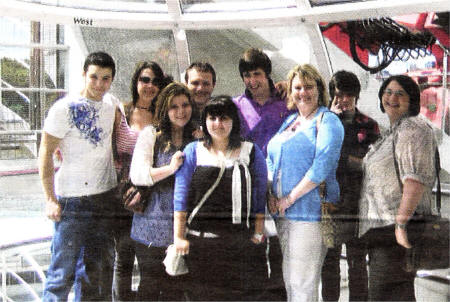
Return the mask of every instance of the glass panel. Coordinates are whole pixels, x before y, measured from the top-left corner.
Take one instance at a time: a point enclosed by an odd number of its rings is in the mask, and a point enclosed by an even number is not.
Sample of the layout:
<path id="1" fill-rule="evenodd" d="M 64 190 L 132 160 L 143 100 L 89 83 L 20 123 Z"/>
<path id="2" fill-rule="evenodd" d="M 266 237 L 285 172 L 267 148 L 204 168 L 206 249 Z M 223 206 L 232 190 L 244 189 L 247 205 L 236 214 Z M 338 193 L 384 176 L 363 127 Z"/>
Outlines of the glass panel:
<path id="1" fill-rule="evenodd" d="M 131 100 L 130 85 L 132 75 L 137 62 L 145 60 L 157 62 L 166 73 L 172 75 L 175 79 L 179 79 L 179 73 L 176 55 L 175 45 L 172 32 L 167 30 L 133 30 L 87 27 L 81 27 L 83 41 L 86 45 L 88 53 L 93 51 L 104 50 L 110 54 L 116 61 L 117 72 L 111 90 L 111 92 L 123 101 L 127 102 Z"/>
<path id="2" fill-rule="evenodd" d="M 15 43 L 20 44 L 29 43 L 30 39 L 30 21 L 23 21 L 19 19 L 13 18 L 4 17 L 0 17 L 0 27 L 1 31 L 0 40 L 0 44 L 7 43 Z M 14 54 L 16 50 L 10 50 Z"/>
<path id="3" fill-rule="evenodd" d="M 214 12 L 244 11 L 249 10 L 255 11 L 259 10 L 274 9 L 296 7 L 296 0 L 212 0 L 181 0 L 181 6 L 184 13 Z"/>
<path id="4" fill-rule="evenodd" d="M 386 115 L 381 112 L 378 106 L 378 90 L 381 84 L 380 80 L 374 75 L 372 75 L 368 72 L 363 70 L 358 64 L 354 62 L 352 58 L 334 44 L 325 37 L 326 48 L 327 47 L 333 72 L 344 70 L 350 71 L 356 74 L 361 84 L 361 92 L 356 106 L 364 113 L 373 118 L 379 123 L 381 127 L 385 128 L 389 126 L 389 121 Z"/>
<path id="5" fill-rule="evenodd" d="M 373 0 L 310 0 L 311 6 L 318 6 L 327 5 L 338 4 L 349 3 L 364 2 L 375 1 Z"/>
<path id="6" fill-rule="evenodd" d="M 47 6 L 49 5 L 54 6 L 71 8 L 86 9 L 105 11 L 134 12 L 161 13 L 167 13 L 167 6 L 165 0 L 132 0 L 110 1 L 94 0 L 96 1 L 86 0 L 17 0 L 19 1 L 35 3 L 40 3 Z"/>
<path id="7" fill-rule="evenodd" d="M 254 47 L 259 48 L 265 51 L 272 61 L 272 78 L 275 82 L 286 79 L 288 71 L 296 64 L 309 62 L 314 63 L 313 53 L 305 29 L 301 26 L 299 27 L 288 27 L 258 28 L 251 30 L 239 30 L 235 29 L 223 30 L 213 30 L 187 31 L 188 44 L 191 57 L 191 62 L 196 61 L 206 61 L 212 64 L 216 71 L 217 75 L 217 83 L 214 91 L 214 95 L 223 94 L 228 94 L 234 96 L 244 93 L 244 86 L 239 73 L 238 67 L 239 59 L 242 54 L 247 48 Z"/>
<path id="8" fill-rule="evenodd" d="M 332 26 L 324 31 L 331 40 L 326 39 L 332 65 L 334 71 L 342 69 L 350 70 L 357 74 L 363 85 L 362 94 L 358 106 L 372 115 L 376 119 L 382 122 L 382 126 L 389 127 L 387 117 L 373 104 L 375 100 L 378 104 L 378 90 L 383 80 L 392 75 L 403 74 L 411 76 L 421 87 L 421 113 L 431 121 L 437 129 L 445 128 L 443 121 L 449 113 L 444 113 L 445 104 L 444 100 L 442 66 L 438 67 L 438 60 L 432 53 L 430 47 L 426 48 L 423 36 L 419 36 L 420 30 L 416 30 L 417 36 L 408 36 L 409 43 L 398 44 L 382 38 L 390 36 L 386 34 L 378 36 L 376 42 L 370 42 L 374 50 L 380 49 L 378 55 L 358 53 L 358 57 L 362 64 L 371 68 L 376 68 L 385 64 L 390 64 L 380 71 L 372 75 L 365 71 L 357 64 L 353 60 L 349 50 L 350 46 L 348 35 L 339 30 L 335 34 L 330 34 Z M 391 27 L 384 23 L 378 28 L 378 32 L 386 32 L 395 25 L 400 26 L 396 23 L 392 23 Z M 414 27 L 415 16 L 411 15 L 409 27 Z M 437 47 L 432 49 L 439 54 Z M 394 57 L 394 61 L 390 62 L 390 57 Z M 372 102 L 367 102 L 368 98 L 372 98 Z M 392 56 L 393 49 L 397 50 Z M 383 42 L 383 47 L 379 46 Z"/>
<path id="9" fill-rule="evenodd" d="M 28 48 L 18 47 L 0 47 L 1 61 L 1 72 L 2 88 L 5 88 L 9 90 L 2 90 L 1 99 L 1 103 L 9 109 L 8 120 L 15 120 L 19 117 L 29 122 L 30 91 L 12 90 L 15 88 L 30 88 L 30 51 Z M 14 123 L 14 127 L 19 126 Z"/>
<path id="10" fill-rule="evenodd" d="M 0 95 L 0 129 L 7 132 L 1 133 L 0 155 L 1 159 L 34 158 L 37 154 L 37 135 L 26 132 L 29 130 L 42 128 L 44 117 L 51 104 L 65 92 L 65 68 L 68 56 L 68 47 L 64 46 L 63 26 L 48 24 L 41 24 L 37 22 L 22 22 L 16 19 L 8 18 L 1 18 L 0 24 L 3 35 L 0 41 L 0 76 L 2 87 Z"/>

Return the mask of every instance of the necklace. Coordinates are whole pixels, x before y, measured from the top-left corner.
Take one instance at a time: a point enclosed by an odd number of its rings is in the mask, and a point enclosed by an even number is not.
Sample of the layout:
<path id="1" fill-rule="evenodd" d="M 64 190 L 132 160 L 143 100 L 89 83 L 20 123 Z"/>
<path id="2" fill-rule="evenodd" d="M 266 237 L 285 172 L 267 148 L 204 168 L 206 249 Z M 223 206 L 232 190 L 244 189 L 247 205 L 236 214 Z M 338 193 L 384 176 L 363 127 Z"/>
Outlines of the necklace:
<path id="1" fill-rule="evenodd" d="M 306 116 L 305 117 L 301 116 L 300 112 L 299 114 L 299 119 L 305 121 L 303 120 L 307 120 L 313 113 L 317 111 L 318 107 L 317 107 L 313 110 Z"/>
<path id="2" fill-rule="evenodd" d="M 135 108 L 143 110 L 149 110 L 149 107 L 144 107 L 136 105 L 135 104 Z"/>
<path id="3" fill-rule="evenodd" d="M 316 108 L 310 112 L 306 117 L 301 116 L 301 114 L 300 113 L 294 122 L 291 127 L 291 131 L 295 132 L 298 127 L 299 125 L 300 127 L 301 122 L 306 121 L 313 113 L 317 111 L 317 108 Z"/>

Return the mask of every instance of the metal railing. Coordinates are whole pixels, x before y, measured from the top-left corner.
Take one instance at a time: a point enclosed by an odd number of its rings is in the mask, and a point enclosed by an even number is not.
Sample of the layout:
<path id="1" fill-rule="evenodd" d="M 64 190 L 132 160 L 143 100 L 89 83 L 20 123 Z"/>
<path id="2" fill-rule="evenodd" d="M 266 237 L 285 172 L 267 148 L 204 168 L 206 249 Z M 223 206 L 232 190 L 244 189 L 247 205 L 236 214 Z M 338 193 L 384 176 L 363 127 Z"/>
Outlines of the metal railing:
<path id="1" fill-rule="evenodd" d="M 39 301 L 41 292 L 46 279 L 44 271 L 48 264 L 49 258 L 51 236 L 38 238 L 0 245 L 0 254 L 2 266 L 1 271 L 1 281 L 2 285 L 1 295 L 2 301 L 6 301 L 10 302 L 17 301 L 25 301 L 31 298 L 32 301 Z M 47 255 L 44 263 L 40 263 L 36 260 L 37 256 L 41 257 Z"/>
<path id="2" fill-rule="evenodd" d="M 1 274 L 2 282 L 1 299 L 6 302 L 25 301 L 25 296 L 29 297 L 33 301 L 39 301 L 42 288 L 46 278 L 44 272 L 48 264 L 47 262 L 40 264 L 36 260 L 34 254 L 39 253 L 50 254 L 50 246 L 51 236 L 21 241 L 13 243 L 0 245 L 0 253 L 2 264 Z M 428 271 L 417 271 L 417 278 L 424 279 L 450 286 L 450 275 L 448 270 L 446 277 L 442 272 Z M 23 271 L 14 270 L 12 263 L 11 258 L 19 259 L 20 267 L 25 267 L 28 272 L 32 271 L 37 279 L 34 284 L 30 284 L 23 275 Z M 26 292 L 20 291 L 12 290 L 10 295 L 8 289 L 16 285 L 20 285 Z M 341 260 L 346 260 L 345 254 L 341 256 Z M 24 266 L 26 262 L 29 266 Z"/>

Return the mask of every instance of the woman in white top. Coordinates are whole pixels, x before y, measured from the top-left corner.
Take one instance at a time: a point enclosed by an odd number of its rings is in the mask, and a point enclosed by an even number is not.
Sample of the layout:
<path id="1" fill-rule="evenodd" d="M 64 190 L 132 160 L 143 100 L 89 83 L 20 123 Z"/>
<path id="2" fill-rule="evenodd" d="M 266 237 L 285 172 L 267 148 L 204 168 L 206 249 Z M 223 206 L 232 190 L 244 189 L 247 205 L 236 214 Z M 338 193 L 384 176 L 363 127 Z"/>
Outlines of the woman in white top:
<path id="1" fill-rule="evenodd" d="M 174 174 L 183 162 L 183 154 L 182 149 L 193 140 L 193 132 L 192 113 L 194 106 L 189 90 L 185 85 L 174 82 L 163 89 L 158 97 L 156 105 L 153 126 L 146 126 L 139 135 L 133 155 L 130 172 L 131 179 L 134 184 L 140 186 L 150 186 L 151 193 L 147 200 L 147 205 L 144 213 L 134 213 L 131 231 L 131 237 L 136 243 L 136 253 L 140 275 L 140 283 L 138 288 L 137 301 L 178 300 L 182 298 L 181 287 L 175 278 L 170 277 L 166 272 L 162 263 L 166 249 L 173 241 L 173 190 L 175 178 Z"/>

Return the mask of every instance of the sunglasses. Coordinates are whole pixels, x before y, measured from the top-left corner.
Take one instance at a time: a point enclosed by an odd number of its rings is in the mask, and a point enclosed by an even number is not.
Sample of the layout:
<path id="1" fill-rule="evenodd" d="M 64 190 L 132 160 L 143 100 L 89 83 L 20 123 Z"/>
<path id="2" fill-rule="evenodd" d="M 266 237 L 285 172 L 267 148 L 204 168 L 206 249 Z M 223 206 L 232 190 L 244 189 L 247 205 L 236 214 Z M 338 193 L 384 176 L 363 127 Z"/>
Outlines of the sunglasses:
<path id="1" fill-rule="evenodd" d="M 147 76 L 141 76 L 140 78 L 139 76 L 139 81 L 143 83 L 148 84 L 150 83 L 157 86 L 161 84 L 161 80 L 156 78 L 153 78 L 153 79 Z"/>

